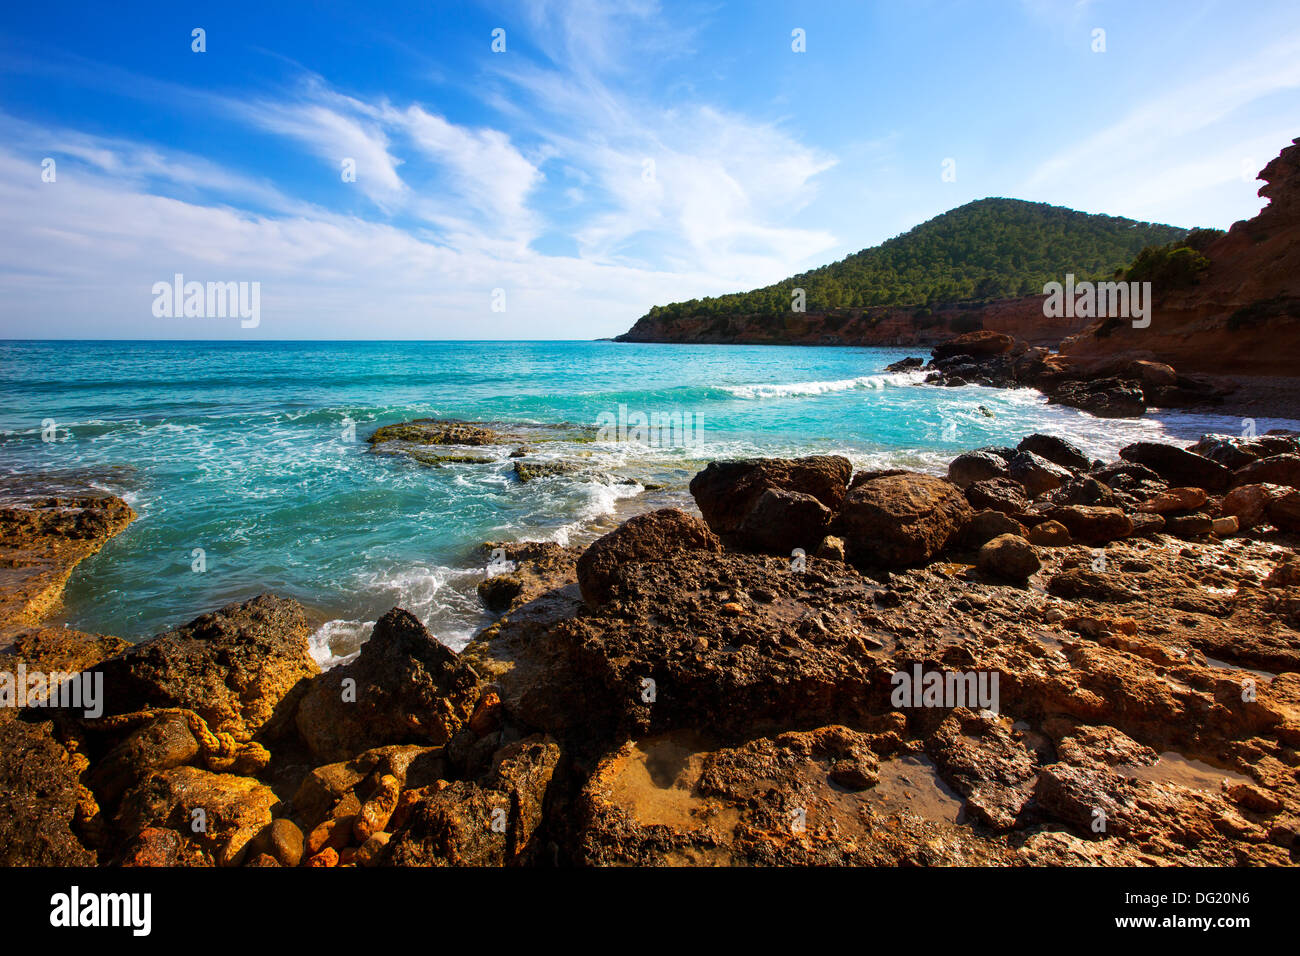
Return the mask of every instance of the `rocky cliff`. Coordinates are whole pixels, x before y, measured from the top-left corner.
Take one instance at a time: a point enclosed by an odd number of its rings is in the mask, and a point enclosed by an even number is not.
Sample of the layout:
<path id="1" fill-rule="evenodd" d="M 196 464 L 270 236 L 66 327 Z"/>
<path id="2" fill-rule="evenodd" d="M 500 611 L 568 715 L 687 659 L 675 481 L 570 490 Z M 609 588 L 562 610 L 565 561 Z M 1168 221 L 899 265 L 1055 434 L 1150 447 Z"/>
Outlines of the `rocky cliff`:
<path id="1" fill-rule="evenodd" d="M 1295 375 L 1295 356 L 1300 348 L 1300 137 L 1258 174 L 1265 183 L 1258 193 L 1271 201 L 1254 219 L 1239 222 L 1205 251 L 1211 265 L 1199 282 L 1190 288 L 1164 291 L 1154 287 L 1154 307 L 1150 327 L 1136 330 L 1130 324 L 1099 321 L 1061 345 L 1061 352 L 1078 363 L 1108 363 L 1138 359 L 1154 359 L 1187 371 L 1233 375 Z"/>

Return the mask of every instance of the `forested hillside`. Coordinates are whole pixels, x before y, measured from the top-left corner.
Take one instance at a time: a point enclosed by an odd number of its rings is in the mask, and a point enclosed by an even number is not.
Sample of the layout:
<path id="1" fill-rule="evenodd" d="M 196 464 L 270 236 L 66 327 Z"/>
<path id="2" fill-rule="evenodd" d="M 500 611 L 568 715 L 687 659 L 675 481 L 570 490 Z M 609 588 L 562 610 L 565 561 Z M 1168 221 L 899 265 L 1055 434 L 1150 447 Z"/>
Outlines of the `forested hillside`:
<path id="1" fill-rule="evenodd" d="M 930 306 L 959 301 L 981 301 L 1040 293 L 1046 281 L 1061 281 L 1068 271 L 1080 279 L 1108 276 L 1131 263 L 1144 247 L 1169 243 L 1188 234 L 1185 228 L 1080 212 L 1063 207 L 1003 198 L 990 198 L 972 202 L 927 221 L 904 234 L 830 264 L 759 289 L 653 307 L 644 318 L 657 320 L 656 325 L 694 316 L 774 314 L 791 312 L 793 289 L 804 289 L 806 312 L 877 306 Z"/>

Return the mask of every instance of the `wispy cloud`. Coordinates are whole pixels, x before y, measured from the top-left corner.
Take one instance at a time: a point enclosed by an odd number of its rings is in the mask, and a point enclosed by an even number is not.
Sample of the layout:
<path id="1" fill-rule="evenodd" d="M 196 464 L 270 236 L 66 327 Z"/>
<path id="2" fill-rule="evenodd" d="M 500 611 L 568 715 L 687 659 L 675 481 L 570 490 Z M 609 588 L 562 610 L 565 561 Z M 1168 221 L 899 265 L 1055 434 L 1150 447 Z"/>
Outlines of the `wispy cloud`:
<path id="1" fill-rule="evenodd" d="M 1063 184 L 1071 184 L 1077 204 L 1106 203 L 1111 211 L 1133 215 L 1145 210 L 1154 213 L 1187 196 L 1242 177 L 1243 164 L 1262 166 L 1295 132 L 1294 98 L 1275 96 L 1300 87 L 1300 38 L 1290 37 L 1258 51 L 1250 60 L 1229 63 L 1220 69 L 1168 87 L 1134 106 L 1107 128 L 1083 131 L 1072 144 L 1045 159 L 1022 183 L 1021 194 L 1028 198 L 1048 198 Z"/>

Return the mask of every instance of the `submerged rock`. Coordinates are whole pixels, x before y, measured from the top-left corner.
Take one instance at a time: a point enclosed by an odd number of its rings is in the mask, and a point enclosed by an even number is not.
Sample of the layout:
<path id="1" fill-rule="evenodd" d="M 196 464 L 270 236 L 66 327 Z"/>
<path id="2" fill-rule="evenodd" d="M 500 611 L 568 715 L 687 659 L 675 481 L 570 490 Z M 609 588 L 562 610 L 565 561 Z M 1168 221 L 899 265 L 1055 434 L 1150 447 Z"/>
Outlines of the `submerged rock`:
<path id="1" fill-rule="evenodd" d="M 502 444 L 504 440 L 498 433 L 480 423 L 453 420 L 417 419 L 412 421 L 382 426 L 368 437 L 367 442 L 373 446 L 389 442 L 399 442 L 417 445 L 451 445 L 478 446 Z"/>

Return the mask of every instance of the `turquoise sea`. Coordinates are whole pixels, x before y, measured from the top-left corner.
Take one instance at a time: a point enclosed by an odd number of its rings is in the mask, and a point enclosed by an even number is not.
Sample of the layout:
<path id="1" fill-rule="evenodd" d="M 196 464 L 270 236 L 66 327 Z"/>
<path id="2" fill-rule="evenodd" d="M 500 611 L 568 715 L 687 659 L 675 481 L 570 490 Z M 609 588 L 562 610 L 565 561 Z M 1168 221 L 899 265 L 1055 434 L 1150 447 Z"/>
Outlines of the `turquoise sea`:
<path id="1" fill-rule="evenodd" d="M 684 486 L 711 458 L 835 452 L 863 467 L 902 466 L 939 472 L 958 451 L 986 444 L 1013 444 L 1030 431 L 1049 431 L 1069 437 L 1100 458 L 1135 439 L 1171 433 L 1193 440 L 1205 431 L 1240 431 L 1239 419 L 1186 414 L 1111 422 L 1047 403 L 1036 391 L 920 386 L 918 373 L 885 374 L 884 367 L 909 353 L 890 349 L 653 345 L 600 342 L 288 342 L 280 343 L 0 342 L 0 492 L 10 498 L 87 482 L 126 497 L 140 518 L 75 572 L 66 593 L 62 621 L 78 628 L 140 640 L 230 601 L 270 590 L 300 599 L 315 615 L 321 656 L 349 654 L 384 610 L 399 604 L 419 615 L 444 642 L 459 648 L 485 620 L 474 590 L 485 572 L 477 544 L 538 538 L 580 544 L 639 510 L 690 502 Z M 509 456 L 521 443 L 467 450 L 492 462 L 431 467 L 403 457 L 372 454 L 364 440 L 377 426 L 418 417 L 447 417 L 489 422 L 528 435 L 529 462 L 560 460 L 579 470 L 522 484 Z M 699 441 L 690 447 L 597 439 L 593 426 L 624 406 L 624 415 L 690 413 Z M 202 549 L 206 570 L 194 571 L 195 549 Z M 1260 421 L 1259 430 L 1288 423 Z"/>

